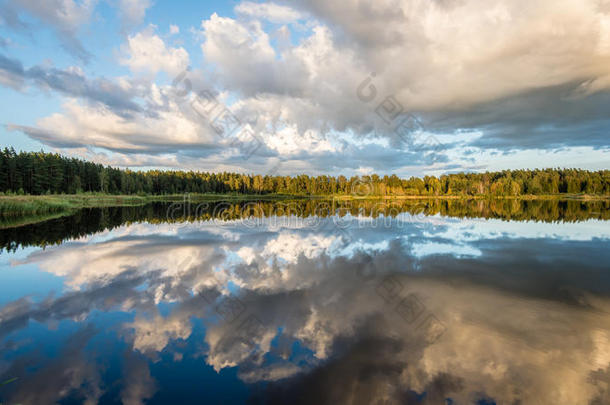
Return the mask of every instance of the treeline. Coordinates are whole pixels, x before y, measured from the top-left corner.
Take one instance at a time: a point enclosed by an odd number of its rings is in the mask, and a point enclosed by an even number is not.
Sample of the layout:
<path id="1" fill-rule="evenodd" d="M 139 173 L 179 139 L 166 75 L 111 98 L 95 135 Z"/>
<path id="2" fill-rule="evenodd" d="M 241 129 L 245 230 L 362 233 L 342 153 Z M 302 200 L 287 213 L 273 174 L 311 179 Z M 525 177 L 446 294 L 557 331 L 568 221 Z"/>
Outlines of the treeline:
<path id="1" fill-rule="evenodd" d="M 395 175 L 389 176 L 310 176 L 306 175 L 290 176 L 250 175 L 234 173 L 213 173 L 189 171 L 135 171 L 118 169 L 78 159 L 42 152 L 16 152 L 11 148 L 6 148 L 0 152 L 0 192 L 19 194 L 74 194 L 84 192 L 99 192 L 113 194 L 144 194 L 213 193 L 266 194 L 271 193 L 297 195 L 365 195 L 384 196 L 417 195 L 425 196 L 452 195 L 476 196 L 480 195 L 503 196 L 538 195 L 568 193 L 573 194 L 610 195 L 610 170 L 594 171 L 571 169 L 519 170 L 497 172 L 452 174 L 434 177 L 401 179 Z"/>

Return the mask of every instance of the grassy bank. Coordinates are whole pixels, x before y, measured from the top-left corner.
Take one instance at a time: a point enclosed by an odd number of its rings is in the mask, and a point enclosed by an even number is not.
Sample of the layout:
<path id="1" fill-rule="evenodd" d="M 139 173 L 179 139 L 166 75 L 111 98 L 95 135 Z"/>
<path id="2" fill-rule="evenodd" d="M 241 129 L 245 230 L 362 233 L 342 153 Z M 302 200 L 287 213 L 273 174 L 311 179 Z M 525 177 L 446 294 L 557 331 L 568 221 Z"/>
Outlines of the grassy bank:
<path id="1" fill-rule="evenodd" d="M 308 196 L 293 196 L 273 194 L 265 195 L 206 194 L 202 194 L 145 196 L 93 194 L 84 193 L 73 195 L 45 195 L 35 196 L 31 195 L 21 196 L 0 196 L 0 218 L 15 218 L 27 216 L 40 216 L 54 214 L 68 213 L 78 209 L 90 207 L 129 206 L 137 206 L 156 201 L 181 201 L 187 198 L 192 202 L 210 200 L 230 200 L 234 201 L 247 200 L 279 200 L 289 198 L 308 198 Z"/>
<path id="2" fill-rule="evenodd" d="M 0 196 L 0 216 L 5 217 L 17 217 L 27 215 L 41 215 L 55 213 L 59 213 L 87 207 L 121 206 L 128 205 L 141 205 L 148 201 L 147 197 L 131 196 L 115 196 L 93 195 L 84 194 L 82 195 L 56 195 L 34 196 Z"/>
<path id="3" fill-rule="evenodd" d="M 70 214 L 79 209 L 87 207 L 122 206 L 144 204 L 149 201 L 147 197 L 129 196 L 110 196 L 81 194 L 83 195 L 56 195 L 34 196 L 0 196 L 0 228 L 4 228 L 21 226 L 33 223 L 40 222 Z"/>

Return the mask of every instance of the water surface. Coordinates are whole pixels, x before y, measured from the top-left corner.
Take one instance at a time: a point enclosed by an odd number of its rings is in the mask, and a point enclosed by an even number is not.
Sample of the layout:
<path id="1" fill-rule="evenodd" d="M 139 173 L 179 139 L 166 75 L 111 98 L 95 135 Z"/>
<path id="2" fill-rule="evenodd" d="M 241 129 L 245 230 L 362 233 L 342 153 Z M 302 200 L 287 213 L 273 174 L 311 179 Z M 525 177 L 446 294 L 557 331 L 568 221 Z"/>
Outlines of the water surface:
<path id="1" fill-rule="evenodd" d="M 92 403 L 111 404 L 244 404 L 610 404 L 610 235 L 608 202 L 550 201 L 415 201 L 382 203 L 378 201 L 341 202 L 305 201 L 254 203 L 154 204 L 144 207 L 89 209 L 44 223 L 0 230 L 0 382 L 18 378 L 0 386 L 0 404 Z"/>

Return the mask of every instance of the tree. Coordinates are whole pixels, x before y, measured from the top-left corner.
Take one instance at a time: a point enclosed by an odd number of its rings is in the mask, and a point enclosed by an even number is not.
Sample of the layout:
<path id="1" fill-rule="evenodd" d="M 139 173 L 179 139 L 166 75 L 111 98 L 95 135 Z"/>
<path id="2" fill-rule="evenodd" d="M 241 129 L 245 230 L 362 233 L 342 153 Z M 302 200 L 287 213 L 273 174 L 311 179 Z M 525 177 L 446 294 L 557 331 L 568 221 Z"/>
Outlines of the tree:
<path id="1" fill-rule="evenodd" d="M 479 173 L 459 173 L 418 178 L 401 179 L 395 175 L 381 177 L 375 174 L 361 177 L 353 176 L 348 179 L 343 174 L 336 177 L 327 175 L 313 176 L 302 174 L 295 176 L 267 176 L 232 173 L 213 173 L 189 171 L 163 171 L 157 170 L 141 171 L 123 170 L 77 159 L 41 152 L 15 152 L 13 148 L 4 148 L 0 153 L 0 192 L 35 194 L 51 193 L 75 193 L 85 191 L 133 194 L 167 194 L 188 192 L 201 193 L 240 193 L 244 194 L 263 193 L 314 194 L 318 195 L 351 194 L 357 189 L 358 193 L 378 195 L 473 195 L 516 196 L 527 194 L 585 193 L 603 195 L 610 195 L 610 171 L 605 170 L 594 172 L 572 169 L 521 170 Z"/>

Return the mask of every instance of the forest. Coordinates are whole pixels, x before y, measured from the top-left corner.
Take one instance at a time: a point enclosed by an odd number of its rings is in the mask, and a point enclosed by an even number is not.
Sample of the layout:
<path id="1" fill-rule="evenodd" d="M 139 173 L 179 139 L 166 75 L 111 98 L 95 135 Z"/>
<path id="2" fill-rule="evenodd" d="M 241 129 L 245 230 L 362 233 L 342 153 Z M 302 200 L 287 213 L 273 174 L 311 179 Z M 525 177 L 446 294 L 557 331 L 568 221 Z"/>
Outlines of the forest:
<path id="1" fill-rule="evenodd" d="M 310 176 L 304 174 L 292 176 L 242 174 L 225 172 L 215 173 L 192 171 L 168 171 L 160 170 L 136 171 L 119 169 L 57 154 L 38 152 L 17 152 L 12 148 L 4 148 L 0 153 L 0 193 L 21 195 L 66 194 L 77 194 L 85 192 L 94 192 L 110 194 L 159 195 L 186 193 L 317 195 L 396 196 L 506 196 L 571 194 L 610 195 L 610 170 L 590 171 L 573 169 L 507 170 L 497 172 L 448 174 L 438 177 L 430 176 L 401 179 L 395 175 L 385 176 Z"/>

